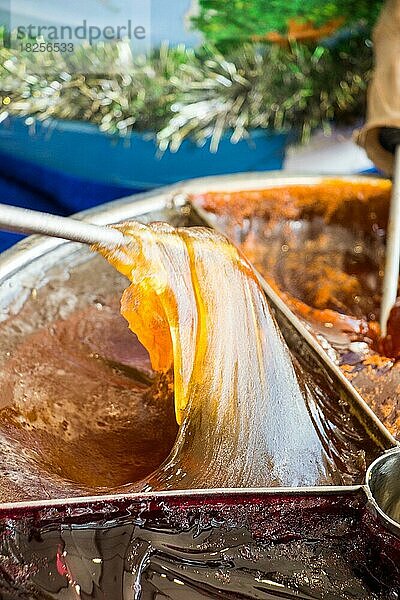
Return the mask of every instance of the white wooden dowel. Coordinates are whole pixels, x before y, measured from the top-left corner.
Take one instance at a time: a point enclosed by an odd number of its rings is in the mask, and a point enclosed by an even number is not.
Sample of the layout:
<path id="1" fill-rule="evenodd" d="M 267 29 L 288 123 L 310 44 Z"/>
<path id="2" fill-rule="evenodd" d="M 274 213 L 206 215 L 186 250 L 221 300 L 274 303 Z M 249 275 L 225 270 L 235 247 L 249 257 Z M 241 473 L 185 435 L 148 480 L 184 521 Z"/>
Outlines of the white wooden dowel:
<path id="1" fill-rule="evenodd" d="M 399 277 L 400 253 L 400 146 L 397 146 L 395 153 L 393 185 L 386 240 L 385 267 L 382 300 L 380 314 L 381 335 L 384 337 L 387 333 L 387 322 L 392 308 L 396 301 Z"/>
<path id="2" fill-rule="evenodd" d="M 0 229 L 27 234 L 40 234 L 88 244 L 98 244 L 103 246 L 112 248 L 124 244 L 124 235 L 115 229 L 95 225 L 79 220 L 68 217 L 61 217 L 47 213 L 30 210 L 4 204 L 0 204 Z"/>

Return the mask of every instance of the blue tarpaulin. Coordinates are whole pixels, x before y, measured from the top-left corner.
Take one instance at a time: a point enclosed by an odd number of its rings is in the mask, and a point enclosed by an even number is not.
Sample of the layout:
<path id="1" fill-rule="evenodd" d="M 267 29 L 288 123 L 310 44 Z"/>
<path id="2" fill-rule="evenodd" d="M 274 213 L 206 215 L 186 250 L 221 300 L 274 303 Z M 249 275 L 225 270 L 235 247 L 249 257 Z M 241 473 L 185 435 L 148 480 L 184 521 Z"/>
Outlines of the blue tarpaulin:
<path id="1" fill-rule="evenodd" d="M 209 142 L 201 148 L 186 139 L 177 153 L 168 150 L 160 157 L 154 141 L 145 135 L 133 133 L 129 139 L 113 138 L 99 131 L 97 127 L 88 123 L 62 121 L 38 122 L 33 129 L 26 126 L 23 119 L 9 117 L 0 126 L 0 202 L 47 211 L 61 215 L 68 215 L 117 198 L 169 184 L 189 178 L 247 171 L 262 171 L 282 168 L 288 136 L 259 130 L 252 132 L 251 139 L 232 144 L 228 135 L 222 138 L 217 153 L 210 153 Z M 17 240 L 18 236 L 0 233 L 0 252 Z"/>
<path id="2" fill-rule="evenodd" d="M 14 158 L 4 153 L 0 153 L 0 202 L 37 210 L 50 212 L 58 215 L 67 216 L 75 212 L 140 191 L 135 188 L 121 187 L 96 183 L 69 176 L 48 168 L 35 165 L 29 162 Z M 14 233 L 0 232 L 0 252 L 20 240 L 22 236 Z"/>

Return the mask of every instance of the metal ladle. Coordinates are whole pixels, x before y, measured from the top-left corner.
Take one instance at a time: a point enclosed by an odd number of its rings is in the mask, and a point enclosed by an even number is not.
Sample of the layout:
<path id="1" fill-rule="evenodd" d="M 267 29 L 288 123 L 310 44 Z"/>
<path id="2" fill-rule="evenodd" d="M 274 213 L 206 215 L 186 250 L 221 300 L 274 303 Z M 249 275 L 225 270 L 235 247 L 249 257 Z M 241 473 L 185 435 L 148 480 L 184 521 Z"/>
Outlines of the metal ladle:
<path id="1" fill-rule="evenodd" d="M 367 471 L 366 479 L 366 483 L 371 504 L 386 524 L 396 535 L 400 535 L 400 448 L 396 448 L 386 452 L 372 463 Z"/>

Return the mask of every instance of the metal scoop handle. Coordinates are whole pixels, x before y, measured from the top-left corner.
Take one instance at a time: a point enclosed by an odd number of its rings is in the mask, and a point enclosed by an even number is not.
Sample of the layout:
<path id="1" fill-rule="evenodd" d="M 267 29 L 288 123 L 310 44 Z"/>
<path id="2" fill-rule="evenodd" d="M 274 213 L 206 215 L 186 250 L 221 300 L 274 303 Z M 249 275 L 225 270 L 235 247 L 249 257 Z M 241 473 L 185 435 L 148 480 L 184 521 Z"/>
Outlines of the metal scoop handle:
<path id="1" fill-rule="evenodd" d="M 97 244 L 104 247 L 113 248 L 124 244 L 124 237 L 122 233 L 114 229 L 95 225 L 68 217 L 62 217 L 42 212 L 30 210 L 4 204 L 0 204 L 0 229 L 15 232 L 29 234 L 40 234 L 88 244 L 90 245 Z"/>

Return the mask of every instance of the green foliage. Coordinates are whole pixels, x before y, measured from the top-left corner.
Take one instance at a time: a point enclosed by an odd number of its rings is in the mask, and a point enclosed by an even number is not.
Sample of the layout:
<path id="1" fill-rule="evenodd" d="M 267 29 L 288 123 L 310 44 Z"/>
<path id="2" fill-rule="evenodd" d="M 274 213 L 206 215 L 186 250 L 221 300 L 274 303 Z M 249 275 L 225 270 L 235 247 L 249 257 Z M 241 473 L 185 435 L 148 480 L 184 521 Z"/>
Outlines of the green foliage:
<path id="1" fill-rule="evenodd" d="M 178 149 L 183 140 L 189 138 L 201 145 L 210 138 L 212 150 L 216 150 L 222 135 L 229 132 L 233 143 L 247 136 L 252 128 L 266 128 L 281 131 L 292 129 L 301 131 L 304 140 L 316 126 L 329 127 L 330 122 L 359 116 L 364 110 L 365 93 L 372 62 L 371 48 L 360 38 L 348 40 L 339 47 L 329 48 L 319 46 L 315 49 L 295 43 L 289 50 L 275 46 L 258 47 L 253 44 L 246 44 L 224 55 L 211 47 L 204 47 L 197 50 L 163 47 L 148 57 L 131 57 L 128 44 L 121 42 L 76 49 L 73 54 L 41 53 L 22 53 L 4 48 L 0 50 L 0 121 L 8 114 L 40 119 L 56 118 L 89 121 L 98 125 L 101 130 L 111 134 L 128 135 L 132 130 L 152 132 L 161 150 Z M 105 75 L 97 75 L 101 67 Z"/>
<path id="2" fill-rule="evenodd" d="M 347 25 L 365 25 L 368 29 L 375 22 L 384 0 L 338 0 L 334 1 L 310 0 L 200 0 L 200 8 L 199 15 L 193 18 L 193 25 L 202 32 L 210 43 L 222 46 L 228 43 L 233 43 L 249 41 L 253 35 L 263 36 L 272 31 L 286 33 L 289 20 L 293 19 L 312 22 L 315 26 L 319 26 L 332 19 L 343 17 Z"/>

